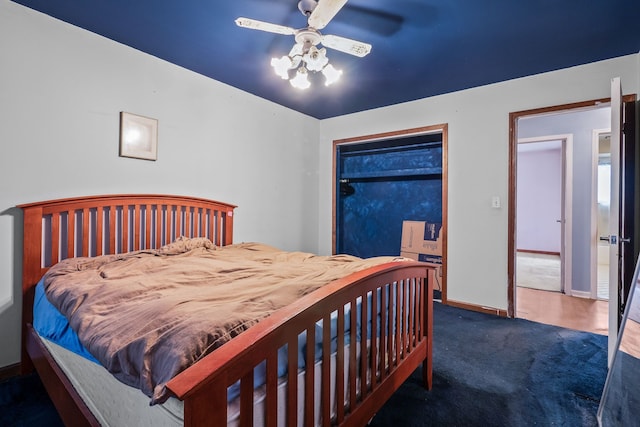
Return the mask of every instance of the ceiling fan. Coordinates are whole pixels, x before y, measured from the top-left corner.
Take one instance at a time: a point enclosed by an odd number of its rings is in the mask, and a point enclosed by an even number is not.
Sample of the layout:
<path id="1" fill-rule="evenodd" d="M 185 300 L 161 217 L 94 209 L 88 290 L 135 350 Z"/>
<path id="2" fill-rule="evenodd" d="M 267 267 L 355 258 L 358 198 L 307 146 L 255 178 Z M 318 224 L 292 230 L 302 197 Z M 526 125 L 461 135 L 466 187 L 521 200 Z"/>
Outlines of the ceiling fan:
<path id="1" fill-rule="evenodd" d="M 235 20 L 236 24 L 241 27 L 286 35 L 294 35 L 296 43 L 288 54 L 280 58 L 272 58 L 271 63 L 277 75 L 290 81 L 293 86 L 300 89 L 309 88 L 308 71 L 316 72 L 321 71 L 325 77 L 325 86 L 336 82 L 343 72 L 334 68 L 328 61 L 325 47 L 333 49 L 359 57 L 364 57 L 371 51 L 371 45 L 366 43 L 334 35 L 323 35 L 318 31 L 324 28 L 346 3 L 348 0 L 300 0 L 297 7 L 307 18 L 307 27 L 298 29 L 247 18 L 240 17 Z M 290 70 L 295 70 L 295 77 L 290 79 Z M 321 43 L 324 47 L 318 48 Z"/>

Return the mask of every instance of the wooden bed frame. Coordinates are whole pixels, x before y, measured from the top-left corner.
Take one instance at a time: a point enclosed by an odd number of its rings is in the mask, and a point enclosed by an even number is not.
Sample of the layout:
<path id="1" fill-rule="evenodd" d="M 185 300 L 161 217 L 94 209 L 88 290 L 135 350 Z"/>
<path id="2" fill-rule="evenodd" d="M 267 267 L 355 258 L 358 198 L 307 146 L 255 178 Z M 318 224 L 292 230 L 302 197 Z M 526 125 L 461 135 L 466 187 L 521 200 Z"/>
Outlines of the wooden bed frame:
<path id="1" fill-rule="evenodd" d="M 367 304 L 376 307 L 396 306 L 370 325 L 370 336 L 378 339 L 356 341 L 356 327 L 351 328 L 350 342 L 360 347 L 360 353 L 371 356 L 356 359 L 356 351 L 349 351 L 349 370 L 345 383 L 345 334 L 337 334 L 335 402 L 344 402 L 347 390 L 348 405 L 337 405 L 334 417 L 330 416 L 330 363 L 321 364 L 320 412 L 324 425 L 364 425 L 421 363 L 425 388 L 431 389 L 432 380 L 432 315 L 434 268 L 419 262 L 397 262 L 377 266 L 334 281 L 271 315 L 174 377 L 167 385 L 172 393 L 184 402 L 184 426 L 227 425 L 227 387 L 240 379 L 240 426 L 251 425 L 253 421 L 253 368 L 266 360 L 266 426 L 275 426 L 277 422 L 277 350 L 289 343 L 287 402 L 286 408 L 287 425 L 297 425 L 297 336 L 306 329 L 308 342 L 314 342 L 315 322 L 322 320 L 328 325 L 332 314 L 337 317 L 338 330 L 344 330 L 345 317 L 350 316 L 350 325 L 356 325 L 356 310 L 344 311 L 344 305 L 362 303 L 362 313 L 367 313 Z M 108 195 L 65 199 L 19 205 L 24 213 L 23 280 L 23 345 L 21 366 L 23 373 L 36 369 L 65 424 L 98 426 L 98 422 L 34 331 L 32 325 L 34 288 L 44 273 L 59 260 L 77 256 L 94 256 L 160 247 L 179 236 L 206 237 L 219 246 L 231 244 L 233 237 L 233 205 L 199 198 L 161 195 Z M 304 425 L 313 425 L 314 416 L 313 401 L 314 380 L 312 368 L 305 375 Z M 323 328 L 323 360 L 330 360 L 330 328 Z M 306 366 L 314 366 L 314 346 L 307 346 Z M 372 372 L 368 381 L 355 381 L 358 372 Z M 362 336 L 367 336 L 366 320 L 361 322 Z"/>

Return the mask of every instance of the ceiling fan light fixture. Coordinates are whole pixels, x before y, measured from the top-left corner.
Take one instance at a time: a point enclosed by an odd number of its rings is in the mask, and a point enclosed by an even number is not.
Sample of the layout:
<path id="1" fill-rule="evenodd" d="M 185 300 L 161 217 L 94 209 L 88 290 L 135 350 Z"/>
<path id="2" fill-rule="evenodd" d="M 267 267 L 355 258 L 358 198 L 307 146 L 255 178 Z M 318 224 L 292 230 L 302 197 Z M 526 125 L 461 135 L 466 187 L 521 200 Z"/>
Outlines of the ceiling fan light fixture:
<path id="1" fill-rule="evenodd" d="M 326 54 L 326 49 L 334 49 L 358 57 L 363 57 L 369 54 L 371 48 L 370 44 L 334 35 L 322 35 L 319 30 L 323 29 L 343 7 L 349 0 L 299 0 L 298 5 L 299 10 L 307 17 L 307 26 L 299 29 L 287 26 L 275 24 L 248 18 L 238 17 L 235 22 L 240 27 L 272 33 L 287 35 L 293 35 L 296 42 L 288 54 L 280 58 L 271 58 L 271 64 L 276 74 L 284 80 L 288 80 L 293 87 L 300 89 L 307 89 L 311 84 L 308 77 L 309 72 L 322 72 L 325 77 L 325 86 L 329 86 L 340 79 L 342 71 L 336 69 L 330 64 Z M 320 44 L 323 48 L 317 48 Z"/>
<path id="2" fill-rule="evenodd" d="M 300 67 L 297 71 L 295 77 L 290 80 L 291 85 L 296 88 L 302 90 L 306 89 L 310 87 L 310 83 L 308 79 L 308 73 L 306 67 Z"/>
<path id="3" fill-rule="evenodd" d="M 331 64 L 328 64 L 327 66 L 322 69 L 322 72 L 325 77 L 325 86 L 329 86 L 339 80 L 342 74 L 342 70 L 338 70 L 334 68 Z"/>
<path id="4" fill-rule="evenodd" d="M 274 69 L 275 73 L 283 79 L 289 79 L 288 70 L 293 67 L 293 63 L 292 59 L 288 56 L 283 56 L 280 58 L 271 58 L 271 65 Z"/>

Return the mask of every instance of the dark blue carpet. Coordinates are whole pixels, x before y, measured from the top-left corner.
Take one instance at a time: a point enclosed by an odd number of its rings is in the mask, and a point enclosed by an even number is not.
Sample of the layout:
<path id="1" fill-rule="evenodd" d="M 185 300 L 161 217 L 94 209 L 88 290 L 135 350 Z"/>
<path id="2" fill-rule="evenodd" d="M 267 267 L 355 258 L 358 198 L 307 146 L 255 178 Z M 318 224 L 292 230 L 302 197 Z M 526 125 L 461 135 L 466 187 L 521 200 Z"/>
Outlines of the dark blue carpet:
<path id="1" fill-rule="evenodd" d="M 0 383 L 0 426 L 31 427 L 53 427 L 64 426 L 37 375 L 32 374 L 24 376 L 11 378 Z"/>
<path id="2" fill-rule="evenodd" d="M 458 426 L 471 427 L 510 426 L 597 426 L 596 414 L 606 375 L 606 337 L 531 322 L 521 319 L 507 319 L 436 304 L 434 311 L 434 385 L 431 391 L 425 391 L 421 384 L 422 375 L 419 368 L 401 387 L 373 419 L 371 426 Z M 61 423 L 37 376 L 31 375 L 20 378 L 13 378 L 0 383 L 0 426 L 57 426 Z"/>
<path id="3" fill-rule="evenodd" d="M 432 391 L 426 391 L 422 386 L 420 371 L 415 372 L 392 397 L 372 421 L 371 426 L 510 426 L 597 426 L 596 415 L 607 372 L 607 336 L 580 332 L 518 319 L 508 319 L 436 304 L 434 314 L 434 382 Z"/>

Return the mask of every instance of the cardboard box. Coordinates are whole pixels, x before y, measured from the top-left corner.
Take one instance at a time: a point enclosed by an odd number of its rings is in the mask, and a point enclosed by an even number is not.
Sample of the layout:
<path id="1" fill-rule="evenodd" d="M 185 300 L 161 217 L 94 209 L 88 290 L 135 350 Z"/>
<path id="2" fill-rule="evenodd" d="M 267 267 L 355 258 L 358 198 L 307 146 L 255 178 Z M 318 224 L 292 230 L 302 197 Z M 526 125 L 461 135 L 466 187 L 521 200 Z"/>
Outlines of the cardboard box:
<path id="1" fill-rule="evenodd" d="M 400 256 L 423 262 L 438 265 L 437 275 L 442 277 L 442 235 L 441 231 L 442 227 L 442 223 L 431 223 L 424 221 L 403 221 Z"/>
<path id="2" fill-rule="evenodd" d="M 436 279 L 437 281 L 434 285 L 434 290 L 441 290 L 440 283 L 438 278 L 443 276 L 442 265 L 442 257 L 433 255 L 408 252 L 401 251 L 400 256 L 418 261 L 426 262 L 437 266 L 436 269 Z"/>
<path id="3" fill-rule="evenodd" d="M 417 254 L 433 255 L 442 257 L 442 223 L 431 223 L 424 221 L 403 221 L 401 244 L 401 252 L 407 252 Z"/>

